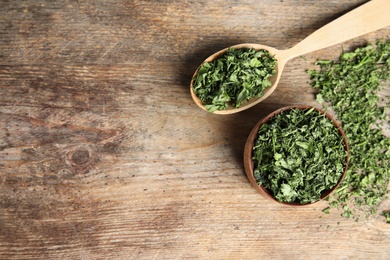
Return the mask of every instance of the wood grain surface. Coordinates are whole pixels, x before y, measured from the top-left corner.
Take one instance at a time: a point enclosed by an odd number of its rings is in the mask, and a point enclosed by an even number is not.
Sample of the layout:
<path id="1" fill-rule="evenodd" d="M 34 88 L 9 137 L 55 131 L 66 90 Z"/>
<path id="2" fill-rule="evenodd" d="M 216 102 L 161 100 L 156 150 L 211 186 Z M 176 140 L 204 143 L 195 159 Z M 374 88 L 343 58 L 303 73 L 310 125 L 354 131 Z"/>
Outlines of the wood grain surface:
<path id="1" fill-rule="evenodd" d="M 132 0 L 70 0 L 52 1 L 46 0 L 16 1 L 0 0 L 0 259 L 390 259 L 390 226 L 379 214 L 356 221 L 341 217 L 337 210 L 328 215 L 321 212 L 327 203 L 321 202 L 305 207 L 294 208 L 279 205 L 264 198 L 252 188 L 245 175 L 242 157 L 246 138 L 257 121 L 272 111 L 286 105 L 302 104 L 318 106 L 306 72 L 316 59 L 337 59 L 340 52 L 388 36 L 390 28 L 385 28 L 341 44 L 287 62 L 279 87 L 267 100 L 246 111 L 232 115 L 212 115 L 198 108 L 192 100 L 189 91 L 190 78 L 200 63 L 211 54 L 225 47 L 244 42 L 262 43 L 280 49 L 289 48 L 323 25 L 365 2 L 361 0 L 263 0 L 217 0 L 213 1 L 197 0 L 160 1 Z M 390 209 L 390 200 L 380 204 L 383 209 Z"/>

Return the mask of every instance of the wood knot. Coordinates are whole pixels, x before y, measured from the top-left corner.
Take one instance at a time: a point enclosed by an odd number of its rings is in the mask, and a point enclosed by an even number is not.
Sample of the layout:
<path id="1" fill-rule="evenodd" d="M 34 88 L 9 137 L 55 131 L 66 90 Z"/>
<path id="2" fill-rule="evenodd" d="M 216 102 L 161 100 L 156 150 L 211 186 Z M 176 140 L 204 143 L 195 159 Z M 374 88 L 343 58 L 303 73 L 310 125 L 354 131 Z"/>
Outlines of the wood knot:
<path id="1" fill-rule="evenodd" d="M 72 155 L 71 156 L 71 160 L 74 164 L 79 165 L 86 164 L 90 159 L 90 152 L 88 150 L 84 149 L 81 149 L 74 151 Z"/>
<path id="2" fill-rule="evenodd" d="M 72 167 L 76 173 L 88 173 L 93 167 L 96 162 L 98 162 L 98 159 L 90 149 L 86 147 L 77 147 L 68 151 L 66 157 L 66 163 Z"/>

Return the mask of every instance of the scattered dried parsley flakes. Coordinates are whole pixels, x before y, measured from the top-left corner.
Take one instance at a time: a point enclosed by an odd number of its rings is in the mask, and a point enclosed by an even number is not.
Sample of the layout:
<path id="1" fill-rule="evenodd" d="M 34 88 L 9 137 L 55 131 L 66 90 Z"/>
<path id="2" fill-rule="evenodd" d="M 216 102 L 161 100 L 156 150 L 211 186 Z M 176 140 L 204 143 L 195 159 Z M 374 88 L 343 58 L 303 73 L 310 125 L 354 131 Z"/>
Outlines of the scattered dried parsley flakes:
<path id="1" fill-rule="evenodd" d="M 318 90 L 317 99 L 319 103 L 327 103 L 335 112 L 346 134 L 349 143 L 350 153 L 349 169 L 343 181 L 337 190 L 329 206 L 343 209 L 342 217 L 351 217 L 358 220 L 362 212 L 367 216 L 376 213 L 379 203 L 384 200 L 389 192 L 388 188 L 390 176 L 390 138 L 384 135 L 384 129 L 389 127 L 389 97 L 385 97 L 379 94 L 383 87 L 382 83 L 390 78 L 390 40 L 382 40 L 377 42 L 376 46 L 369 44 L 353 51 L 342 53 L 338 61 L 320 60 L 316 62 L 320 69 L 307 71 L 311 78 L 311 85 Z"/>

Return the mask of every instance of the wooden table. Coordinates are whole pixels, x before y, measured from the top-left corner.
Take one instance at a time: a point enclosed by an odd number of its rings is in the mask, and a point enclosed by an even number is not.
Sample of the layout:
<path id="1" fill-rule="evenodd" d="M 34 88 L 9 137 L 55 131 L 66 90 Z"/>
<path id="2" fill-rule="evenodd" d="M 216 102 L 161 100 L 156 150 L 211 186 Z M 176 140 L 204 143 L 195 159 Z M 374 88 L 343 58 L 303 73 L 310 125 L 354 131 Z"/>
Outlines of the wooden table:
<path id="1" fill-rule="evenodd" d="M 196 106 L 189 93 L 190 78 L 197 67 L 207 56 L 222 48 L 244 42 L 262 43 L 281 49 L 291 47 L 320 27 L 366 1 L 365 0 L 313 1 L 306 0 L 184 1 L 100 0 L 96 1 L 49 0 L 15 1 L 2 0 L 0 7 L 0 259 L 357 259 L 390 259 L 390 227 L 379 214 L 356 221 L 341 217 L 337 210 L 326 216 L 322 211 L 327 202 L 297 208 L 285 207 L 264 198 L 249 184 L 244 172 L 242 156 L 246 138 L 255 123 L 268 113 L 285 105 L 304 104 L 317 106 L 306 70 L 313 67 L 316 59 L 337 59 L 340 52 L 390 35 L 389 27 L 338 45 L 291 60 L 287 65 L 278 88 L 267 100 L 245 112 L 227 116 L 209 114 Z M 390 202 L 386 201 L 380 206 L 389 210 Z"/>

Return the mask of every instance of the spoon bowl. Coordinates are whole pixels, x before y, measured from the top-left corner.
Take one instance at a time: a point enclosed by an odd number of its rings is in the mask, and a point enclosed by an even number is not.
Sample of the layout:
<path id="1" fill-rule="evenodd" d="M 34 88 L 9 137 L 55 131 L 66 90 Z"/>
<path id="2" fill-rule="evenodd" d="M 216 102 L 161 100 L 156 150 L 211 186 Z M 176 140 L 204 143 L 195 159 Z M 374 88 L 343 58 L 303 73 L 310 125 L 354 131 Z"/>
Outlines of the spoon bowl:
<path id="1" fill-rule="evenodd" d="M 243 43 L 226 48 L 215 53 L 207 58 L 202 64 L 205 62 L 210 62 L 218 58 L 227 52 L 229 48 L 240 49 L 250 49 L 252 48 L 256 50 L 267 50 L 270 54 L 270 55 L 275 57 L 278 61 L 277 65 L 275 69 L 275 74 L 268 79 L 271 81 L 272 86 L 264 90 L 263 95 L 260 97 L 249 100 L 243 102 L 241 106 L 237 108 L 235 108 L 229 105 L 227 110 L 217 110 L 212 113 L 217 114 L 230 114 L 242 111 L 256 105 L 268 97 L 276 88 L 281 76 L 281 73 L 287 61 L 282 63 L 283 59 L 280 55 L 281 51 L 269 46 L 259 44 L 251 43 Z M 196 104 L 201 108 L 207 111 L 203 103 L 197 96 L 193 88 L 193 81 L 202 65 L 200 65 L 195 72 L 192 78 L 190 85 L 190 92 L 193 99 Z"/>
<path id="2" fill-rule="evenodd" d="M 390 6 L 388 0 L 372 0 L 347 13 L 317 30 L 291 48 L 283 50 L 279 50 L 269 46 L 251 43 L 245 43 L 232 46 L 219 51 L 208 57 L 198 68 L 195 72 L 191 80 L 190 87 L 190 93 L 195 103 L 202 109 L 208 111 L 202 101 L 198 98 L 193 89 L 193 81 L 203 63 L 212 61 L 218 58 L 222 55 L 226 53 L 229 48 L 241 49 L 242 48 L 261 50 L 261 49 L 269 51 L 270 54 L 276 58 L 277 62 L 276 73 L 270 79 L 272 86 L 265 90 L 262 96 L 244 102 L 237 108 L 230 106 L 225 110 L 217 110 L 212 113 L 219 114 L 233 114 L 247 109 L 254 106 L 267 98 L 276 88 L 278 84 L 285 65 L 290 59 L 318 50 L 332 46 L 385 27 L 390 26 Z"/>

